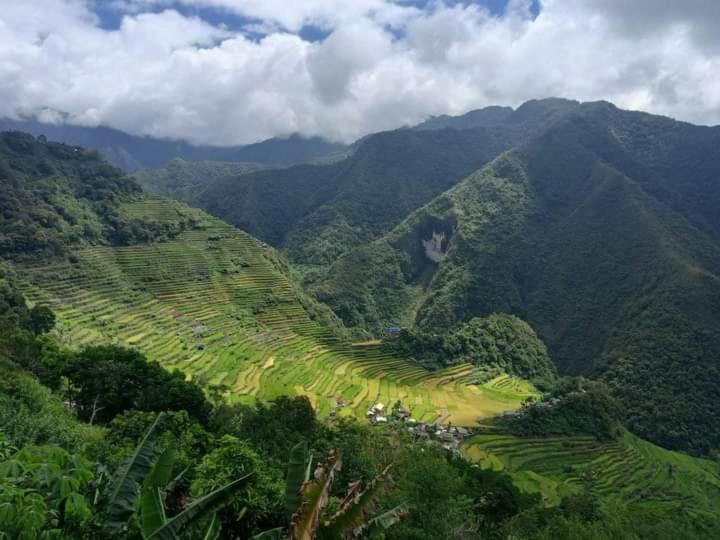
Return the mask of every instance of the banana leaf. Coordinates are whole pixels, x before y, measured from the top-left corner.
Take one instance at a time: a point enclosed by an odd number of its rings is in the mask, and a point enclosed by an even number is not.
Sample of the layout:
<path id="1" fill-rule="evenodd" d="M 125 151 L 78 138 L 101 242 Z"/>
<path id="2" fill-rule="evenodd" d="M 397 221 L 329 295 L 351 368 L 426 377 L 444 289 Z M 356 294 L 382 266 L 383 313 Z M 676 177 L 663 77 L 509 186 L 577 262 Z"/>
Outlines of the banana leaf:
<path id="1" fill-rule="evenodd" d="M 105 524 L 106 528 L 112 532 L 117 532 L 123 529 L 134 512 L 140 486 L 145 478 L 151 471 L 156 453 L 158 440 L 161 434 L 158 427 L 165 414 L 160 413 L 150 427 L 130 458 L 119 468 L 113 479 L 107 506 Z"/>

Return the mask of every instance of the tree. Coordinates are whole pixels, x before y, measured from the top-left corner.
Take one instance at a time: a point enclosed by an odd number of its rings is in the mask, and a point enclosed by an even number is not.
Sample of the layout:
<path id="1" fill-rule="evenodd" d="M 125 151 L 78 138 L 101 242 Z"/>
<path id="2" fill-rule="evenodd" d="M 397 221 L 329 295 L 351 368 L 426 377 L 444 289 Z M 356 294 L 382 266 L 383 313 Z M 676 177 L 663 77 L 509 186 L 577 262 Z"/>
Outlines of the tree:
<path id="1" fill-rule="evenodd" d="M 200 388 L 192 382 L 187 382 L 181 372 L 168 372 L 157 363 L 149 362 L 140 352 L 116 346 L 100 346 L 88 348 L 71 357 L 61 369 L 60 374 L 67 377 L 75 390 L 72 397 L 80 417 L 87 421 L 92 420 L 105 423 L 127 410 L 132 409 L 155 412 L 184 410 L 202 422 L 206 421 L 211 407 Z"/>
<path id="2" fill-rule="evenodd" d="M 45 334 L 54 328 L 56 319 L 55 320 L 55 315 L 49 307 L 44 305 L 36 305 L 29 311 L 29 322 L 30 330 L 36 335 Z"/>
<path id="3" fill-rule="evenodd" d="M 196 469 L 196 476 L 191 488 L 191 493 L 197 497 L 207 494 L 236 478 L 253 474 L 244 490 L 236 495 L 228 506 L 220 515 L 224 529 L 237 536 L 246 536 L 276 522 L 282 515 L 284 486 L 281 472 L 270 465 L 246 442 L 230 435 L 225 435 L 220 440 L 216 449 L 205 456 Z"/>
<path id="4" fill-rule="evenodd" d="M 161 451 L 172 445 L 175 451 L 175 467 L 174 474 L 178 474 L 182 471 L 188 469 L 188 473 L 183 476 L 184 482 L 192 479 L 192 468 L 210 451 L 212 436 L 194 419 L 185 411 L 171 411 L 164 413 L 159 427 L 164 433 L 160 443 Z M 129 410 L 115 417 L 108 425 L 103 441 L 97 448 L 97 454 L 101 462 L 110 467 L 115 467 L 130 456 L 132 452 L 154 421 L 157 415 L 151 412 Z"/>
<path id="5" fill-rule="evenodd" d="M 170 481 L 175 457 L 174 447 L 169 447 L 159 454 L 159 444 L 162 433 L 160 427 L 164 416 L 161 412 L 152 424 L 130 458 L 117 470 L 109 487 L 105 512 L 105 529 L 112 533 L 120 533 L 127 529 L 129 520 L 138 512 L 143 538 L 150 540 L 174 540 L 197 525 L 207 523 L 203 538 L 216 539 L 221 531 L 215 512 L 229 503 L 236 492 L 246 486 L 250 475 L 244 475 L 214 490 L 203 497 L 195 500 L 175 516 L 167 517 L 164 501 L 165 491 Z"/>
<path id="6" fill-rule="evenodd" d="M 289 397 L 281 396 L 269 404 L 259 403 L 255 407 L 243 406 L 231 408 L 220 408 L 214 419 L 213 423 L 220 433 L 227 433 L 243 439 L 252 440 L 254 447 L 270 458 L 278 467 L 283 467 L 293 446 L 302 441 L 317 441 L 323 438 L 325 431 L 323 426 L 317 421 L 313 407 L 306 396 Z"/>
<path id="7" fill-rule="evenodd" d="M 286 479 L 285 496 L 285 504 L 286 516 L 290 516 L 290 523 L 287 529 L 287 540 L 342 540 L 360 537 L 365 533 L 390 528 L 409 512 L 407 505 L 401 504 L 385 512 L 373 516 L 378 507 L 377 498 L 390 483 L 390 466 L 385 467 L 383 472 L 365 485 L 359 481 L 351 482 L 336 511 L 325 517 L 333 484 L 342 466 L 342 454 L 340 450 L 333 449 L 325 462 L 318 463 L 311 477 L 312 463 L 312 456 L 307 456 L 307 444 L 301 441 L 291 450 Z M 254 537 L 255 540 L 268 539 L 280 540 L 283 536 L 283 527 L 266 531 Z"/>

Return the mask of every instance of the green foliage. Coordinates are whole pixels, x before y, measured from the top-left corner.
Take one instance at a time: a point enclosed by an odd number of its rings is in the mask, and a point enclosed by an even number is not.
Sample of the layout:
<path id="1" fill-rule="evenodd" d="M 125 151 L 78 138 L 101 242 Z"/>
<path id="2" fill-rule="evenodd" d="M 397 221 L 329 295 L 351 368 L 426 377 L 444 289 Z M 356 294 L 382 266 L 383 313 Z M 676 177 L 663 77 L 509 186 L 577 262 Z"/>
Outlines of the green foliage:
<path id="1" fill-rule="evenodd" d="M 116 202 L 139 194 L 140 188 L 116 169 L 100 160 L 96 153 L 61 144 L 36 141 L 32 136 L 16 132 L 0 133 L 0 178 L 3 188 L 0 198 L 0 256 L 17 256 L 24 253 L 38 252 L 50 255 L 64 253 L 68 245 L 84 242 L 94 243 L 103 241 L 119 233 L 123 225 L 118 219 L 115 209 Z"/>
<path id="2" fill-rule="evenodd" d="M 403 329 L 398 339 L 388 341 L 388 345 L 402 354 L 407 355 L 430 367 L 445 366 L 463 363 L 471 363 L 490 373 L 493 368 L 528 379 L 553 380 L 555 369 L 549 357 L 545 346 L 528 324 L 513 315 L 495 314 L 485 318 L 474 318 L 450 332 L 440 334 L 419 330 Z"/>
<path id="3" fill-rule="evenodd" d="M 308 459 L 307 454 L 307 441 L 301 441 L 292 448 L 289 457 L 285 482 L 286 482 L 285 493 L 285 516 L 289 521 L 301 505 L 302 501 L 302 496 L 301 492 L 303 484 L 309 480 L 310 476 L 310 469 L 312 458 Z"/>
<path id="4" fill-rule="evenodd" d="M 56 320 L 53 311 L 48 306 L 40 305 L 36 305 L 29 311 L 29 325 L 32 332 L 36 335 L 44 334 L 52 330 L 55 325 Z"/>
<path id="5" fill-rule="evenodd" d="M 230 435 L 224 435 L 218 442 L 217 447 L 203 458 L 201 463 L 197 466 L 195 479 L 192 484 L 191 492 L 195 498 L 204 496 L 241 477 L 252 475 L 243 491 L 233 496 L 228 507 L 220 512 L 223 529 L 228 534 L 246 534 L 264 529 L 282 514 L 284 485 L 281 471 L 273 467 L 256 451 L 246 442 Z"/>
<path id="6" fill-rule="evenodd" d="M 98 440 L 100 432 L 79 423 L 75 417 L 66 407 L 60 398 L 38 382 L 35 377 L 6 361 L 0 360 L 0 425 L 10 444 L 17 448 L 32 444 L 38 445 L 55 444 L 67 449 L 76 449 L 87 443 L 92 443 Z"/>
<path id="7" fill-rule="evenodd" d="M 213 539 L 217 537 L 218 531 L 216 511 L 230 503 L 231 499 L 237 491 L 245 487 L 252 475 L 247 475 L 233 481 L 201 498 L 196 500 L 180 513 L 169 519 L 158 529 L 147 537 L 148 539 L 167 540 L 174 540 L 187 530 L 192 528 L 195 524 L 209 518 L 210 522 L 202 538 Z"/>
<path id="8" fill-rule="evenodd" d="M 81 456 L 72 455 L 61 448 L 29 446 L 24 448 L 9 459 L 0 463 L 0 538 L 26 540 L 52 538 L 84 538 L 88 534 L 93 516 L 91 483 L 93 476 L 91 464 Z"/>
<path id="9" fill-rule="evenodd" d="M 139 512 L 143 538 L 175 540 L 200 523 L 208 522 L 202 538 L 215 539 L 219 536 L 221 525 L 215 512 L 228 504 L 236 492 L 245 487 L 251 475 L 247 474 L 217 489 L 211 493 L 193 502 L 171 518 L 167 518 L 164 500 L 165 492 L 170 483 L 175 460 L 174 448 L 170 446 L 157 458 L 153 467 L 143 481 L 139 501 Z"/>
<path id="10" fill-rule="evenodd" d="M 158 428 L 163 434 L 158 447 L 164 451 L 171 447 L 174 452 L 174 477 L 184 472 L 182 478 L 184 485 L 193 479 L 194 468 L 211 449 L 213 437 L 201 424 L 189 416 L 188 411 L 171 411 L 164 413 Z M 111 469 L 117 468 L 123 461 L 127 460 L 157 417 L 155 413 L 131 410 L 118 415 L 108 425 L 102 442 L 95 447 L 94 457 Z"/>
<path id="11" fill-rule="evenodd" d="M 185 410 L 201 421 L 207 420 L 210 408 L 201 389 L 194 383 L 186 381 L 184 375 L 178 371 L 168 372 L 157 363 L 149 362 L 140 352 L 116 346 L 99 346 L 87 348 L 71 356 L 60 371 L 60 375 L 68 378 L 73 386 L 72 398 L 79 415 L 82 419 L 106 422 L 125 411 L 131 409 L 154 412 Z"/>
<path id="12" fill-rule="evenodd" d="M 130 457 L 115 473 L 109 489 L 108 498 L 105 512 L 106 518 L 105 524 L 109 531 L 119 532 L 126 526 L 129 519 L 135 511 L 137 498 L 142 484 L 153 469 L 156 456 L 158 443 L 161 433 L 158 428 L 163 416 L 161 412 L 156 419 Z"/>
<path id="13" fill-rule="evenodd" d="M 702 540 L 716 537 L 720 530 L 720 522 L 706 517 L 690 517 L 671 508 L 660 508 L 649 510 L 638 505 L 599 507 L 597 500 L 585 493 L 583 505 L 577 506 L 577 496 L 573 496 L 575 503 L 564 499 L 560 506 L 552 509 L 534 508 L 516 517 L 505 526 L 504 533 L 509 536 L 531 540 L 611 540 L 619 538 L 631 540 L 651 539 L 664 540 L 674 540 L 680 538 L 691 540 Z"/>
<path id="14" fill-rule="evenodd" d="M 97 153 L 77 147 L 38 140 L 27 134 L 16 132 L 0 133 L 0 180 L 4 186 L 0 198 L 0 256 L 21 259 L 40 256 L 49 257 L 68 254 L 69 248 L 84 245 L 108 244 L 127 245 L 167 239 L 198 225 L 192 214 L 178 212 L 171 221 L 162 222 L 129 216 L 121 211 L 122 204 L 139 198 L 142 190 L 136 182 L 99 158 Z"/>
<path id="15" fill-rule="evenodd" d="M 514 434 L 530 436 L 540 436 L 586 434 L 592 435 L 601 440 L 615 440 L 623 434 L 624 409 L 618 401 L 609 395 L 607 387 L 603 383 L 583 380 L 578 380 L 574 388 L 565 389 L 539 402 L 531 401 L 525 405 L 517 415 L 504 417 L 501 422 Z"/>
<path id="16" fill-rule="evenodd" d="M 322 436 L 325 428 L 318 421 L 309 400 L 303 396 L 291 397 L 281 396 L 267 404 L 261 402 L 254 406 L 238 406 L 231 408 L 217 410 L 213 423 L 219 432 L 230 434 L 241 439 L 253 440 L 256 448 L 279 467 L 284 467 L 292 450 L 298 443 L 312 441 Z"/>
<path id="17" fill-rule="evenodd" d="M 175 459 L 175 451 L 173 446 L 168 446 L 158 457 L 153 468 L 144 480 L 140 491 L 139 508 L 143 536 L 147 537 L 163 526 L 167 520 L 164 504 L 164 490 L 171 480 Z"/>
<path id="18" fill-rule="evenodd" d="M 388 494 L 384 503 L 389 508 L 405 502 L 411 511 L 401 522 L 384 534 L 387 539 L 426 539 L 462 537 L 474 537 L 496 530 L 496 525 L 519 511 L 538 503 L 535 496 L 524 495 L 509 481 L 505 481 L 504 474 L 472 467 L 464 460 L 456 459 L 434 446 L 414 445 L 400 445 L 396 452 L 393 475 L 397 488 Z"/>

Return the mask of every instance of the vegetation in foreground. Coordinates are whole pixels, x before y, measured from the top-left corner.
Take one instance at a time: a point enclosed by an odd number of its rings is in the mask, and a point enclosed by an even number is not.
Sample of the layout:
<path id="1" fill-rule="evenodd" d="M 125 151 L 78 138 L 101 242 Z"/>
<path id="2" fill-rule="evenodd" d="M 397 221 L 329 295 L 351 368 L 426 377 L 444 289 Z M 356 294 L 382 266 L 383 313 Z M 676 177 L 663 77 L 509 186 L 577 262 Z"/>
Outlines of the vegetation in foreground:
<path id="1" fill-rule="evenodd" d="M 52 311 L 37 306 L 30 309 L 7 278 L 3 283 L 3 315 L 0 319 L 0 528 L 7 539 L 52 538 L 92 539 L 207 538 L 327 538 L 424 539 L 519 538 L 523 539 L 706 538 L 716 536 L 719 530 L 720 465 L 660 449 L 625 432 L 620 425 L 623 413 L 600 384 L 583 381 L 560 383 L 540 402 L 532 402 L 503 425 L 517 436 L 494 429 L 469 438 L 462 450 L 467 459 L 416 433 L 403 423 L 372 427 L 350 419 L 320 422 L 306 397 L 281 397 L 270 403 L 230 406 L 218 395 L 207 396 L 195 385 L 149 361 L 132 350 L 109 346 L 72 350 L 58 343 L 49 331 L 53 324 Z"/>

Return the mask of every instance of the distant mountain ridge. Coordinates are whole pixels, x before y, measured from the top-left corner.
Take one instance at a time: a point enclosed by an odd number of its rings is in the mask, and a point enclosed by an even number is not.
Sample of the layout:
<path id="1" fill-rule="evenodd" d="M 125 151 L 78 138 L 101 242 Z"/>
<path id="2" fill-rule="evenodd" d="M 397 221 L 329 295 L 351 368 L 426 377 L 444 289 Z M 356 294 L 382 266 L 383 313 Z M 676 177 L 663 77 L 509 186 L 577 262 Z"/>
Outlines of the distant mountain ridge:
<path id="1" fill-rule="evenodd" d="M 97 150 L 108 162 L 128 172 L 133 172 L 140 169 L 162 167 L 172 160 L 178 158 L 188 161 L 217 161 L 252 162 L 272 166 L 288 166 L 325 157 L 346 149 L 345 145 L 329 142 L 317 137 L 307 138 L 297 135 L 284 138 L 274 138 L 248 145 L 223 147 L 193 145 L 184 141 L 134 136 L 119 130 L 103 126 L 95 127 L 86 127 L 62 124 L 58 125 L 39 122 L 31 119 L 15 120 L 5 118 L 0 120 L 0 131 L 21 131 L 37 136 L 44 135 L 49 140 Z"/>

